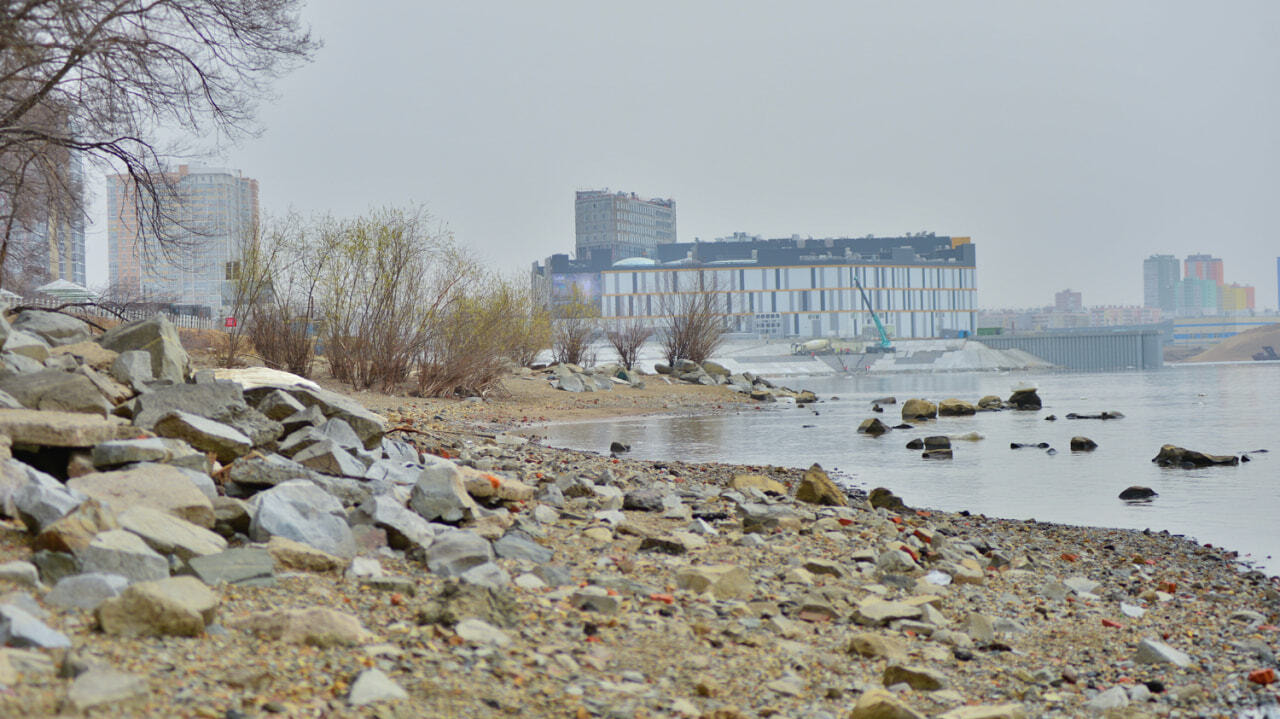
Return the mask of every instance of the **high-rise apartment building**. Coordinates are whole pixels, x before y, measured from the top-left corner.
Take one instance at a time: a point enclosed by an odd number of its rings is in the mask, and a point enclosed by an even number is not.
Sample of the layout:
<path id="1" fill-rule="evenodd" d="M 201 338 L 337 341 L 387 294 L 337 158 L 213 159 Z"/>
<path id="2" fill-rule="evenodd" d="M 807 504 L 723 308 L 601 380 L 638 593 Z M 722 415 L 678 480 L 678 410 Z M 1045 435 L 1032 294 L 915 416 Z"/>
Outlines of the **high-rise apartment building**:
<path id="1" fill-rule="evenodd" d="M 224 315 L 231 300 L 231 282 L 242 242 L 253 232 L 259 216 L 258 182 L 234 170 L 181 166 L 168 177 L 175 192 L 166 200 L 165 213 L 173 222 L 167 224 L 175 229 L 166 236 L 171 251 L 161 252 L 154 226 L 140 215 L 135 187 L 127 175 L 108 176 L 108 232 L 111 285 L 115 292 L 142 300 L 172 303 L 197 314 Z"/>
<path id="2" fill-rule="evenodd" d="M 1068 289 L 1055 293 L 1055 299 L 1054 310 L 1057 312 L 1081 312 L 1083 308 L 1082 301 L 1082 293 Z"/>
<path id="3" fill-rule="evenodd" d="M 1179 303 L 1179 282 L 1181 278 L 1181 268 L 1176 256 L 1167 255 L 1153 255 L 1144 260 L 1143 266 L 1144 288 L 1144 306 L 1160 309 L 1170 313 L 1177 310 Z"/>
<path id="4" fill-rule="evenodd" d="M 1211 280 L 1220 286 L 1224 283 L 1223 263 L 1221 259 L 1204 254 L 1188 255 L 1185 261 L 1185 270 L 1184 279 Z"/>
<path id="5" fill-rule="evenodd" d="M 611 262 L 631 257 L 652 256 L 657 246 L 676 242 L 676 205 L 673 199 L 642 199 L 631 193 L 620 192 L 610 193 L 607 188 L 603 190 L 577 191 L 575 202 L 576 255 L 579 260 L 588 260 L 594 254 L 606 254 Z"/>
<path id="6" fill-rule="evenodd" d="M 86 282 L 84 213 L 80 208 L 83 175 L 79 158 L 68 153 L 65 159 L 65 186 L 59 186 L 55 191 L 60 192 L 65 188 L 76 194 L 75 198 L 49 198 L 36 193 L 15 202 L 6 196 L 0 200 L 6 214 L 12 213 L 14 225 L 10 230 L 10 241 L 5 270 L 6 287 L 28 291 L 53 280 L 63 280 L 84 286 Z"/>

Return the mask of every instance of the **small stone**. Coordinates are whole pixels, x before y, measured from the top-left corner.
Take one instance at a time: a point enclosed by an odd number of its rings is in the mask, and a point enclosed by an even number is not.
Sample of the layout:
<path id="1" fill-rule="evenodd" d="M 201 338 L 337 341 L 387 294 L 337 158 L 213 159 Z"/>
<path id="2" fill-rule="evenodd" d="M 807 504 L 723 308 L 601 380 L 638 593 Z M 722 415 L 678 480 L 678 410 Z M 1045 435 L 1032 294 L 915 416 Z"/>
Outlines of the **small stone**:
<path id="1" fill-rule="evenodd" d="M 1152 639 L 1144 639 L 1140 643 L 1133 659 L 1136 663 L 1145 664 L 1157 664 L 1166 663 L 1173 664 L 1181 668 L 1185 668 L 1191 665 L 1191 658 L 1184 653 L 1159 641 Z"/>
<path id="2" fill-rule="evenodd" d="M 150 581 L 164 579 L 169 576 L 170 565 L 167 559 L 150 548 L 136 535 L 124 530 L 113 530 L 97 534 L 87 547 L 77 555 L 85 572 L 116 574 L 128 578 L 130 582 Z"/>
<path id="3" fill-rule="evenodd" d="M 45 602 L 58 608 L 74 608 L 88 610 L 96 609 L 102 602 L 119 595 L 128 585 L 128 580 L 120 575 L 96 573 L 89 573 L 62 578 L 44 598 Z"/>
<path id="4" fill-rule="evenodd" d="M 620 604 L 616 596 L 611 596 L 605 588 L 596 586 L 588 586 L 575 591 L 570 598 L 571 604 L 578 609 L 587 610 L 605 614 L 614 614 L 618 612 Z"/>
<path id="5" fill-rule="evenodd" d="M 924 715 L 915 711 L 891 693 L 880 689 L 874 689 L 861 694 L 847 719 L 925 719 Z"/>
<path id="6" fill-rule="evenodd" d="M 0 581 L 6 581 L 31 587 L 40 586 L 38 567 L 31 563 L 23 561 L 10 561 L 0 565 Z"/>
<path id="7" fill-rule="evenodd" d="M 195 577 L 181 576 L 150 582 L 142 582 L 129 586 L 120 596 L 106 600 L 97 608 L 97 616 L 104 632 L 108 634 L 137 637 L 142 636 L 200 636 L 208 623 L 212 621 L 219 603 L 219 597 Z"/>
<path id="8" fill-rule="evenodd" d="M 700 594 L 710 592 L 716 599 L 723 600 L 737 599 L 742 600 L 748 599 L 755 594 L 756 589 L 746 569 L 737 565 L 711 565 L 686 568 L 676 574 L 677 587 Z"/>
<path id="9" fill-rule="evenodd" d="M 303 609 L 284 609 L 253 613 L 241 620 L 233 622 L 232 626 L 252 633 L 288 643 L 303 644 L 325 647 L 332 646 L 348 646 L 369 643 L 376 640 L 375 636 L 363 628 L 358 618 L 351 614 L 322 607 L 311 607 Z"/>
<path id="10" fill-rule="evenodd" d="M 122 672 L 107 668 L 93 668 L 77 677 L 68 690 L 68 698 L 78 711 L 85 711 L 90 708 L 106 704 L 112 704 L 128 700 L 147 696 L 150 692 L 150 687 L 145 677 Z"/>
<path id="11" fill-rule="evenodd" d="M 243 547 L 230 549 L 219 554 L 196 557 L 189 561 L 189 565 L 196 576 L 209 585 L 215 585 L 221 583 L 232 584 L 274 582 L 274 560 L 267 550 L 260 548 Z"/>
<path id="12" fill-rule="evenodd" d="M 814 504 L 832 506 L 847 506 L 848 502 L 843 492 L 830 479 L 826 473 L 816 462 L 804 474 L 796 492 L 796 497 L 798 501 Z"/>
<path id="13" fill-rule="evenodd" d="M 509 645 L 511 641 L 510 637 L 503 631 L 479 619 L 470 618 L 457 623 L 454 628 L 457 635 L 465 641 L 471 643 L 499 647 L 503 647 Z"/>
<path id="14" fill-rule="evenodd" d="M 871 626 L 881 626 L 891 621 L 901 619 L 914 619 L 921 616 L 922 611 L 921 607 L 901 602 L 886 601 L 873 598 L 868 598 L 859 603 L 854 612 L 853 619 L 856 623 Z"/>
<path id="15" fill-rule="evenodd" d="M 266 549 L 278 567 L 285 570 L 315 572 L 325 572 L 338 571 L 347 566 L 347 560 L 316 548 L 282 536 L 272 536 L 268 542 Z"/>
<path id="16" fill-rule="evenodd" d="M 197 556 L 216 554 L 227 549 L 227 541 L 211 531 L 164 512 L 148 507 L 139 506 L 127 510 L 118 516 L 121 528 L 139 536 L 152 548 L 163 554 L 173 554 L 184 560 Z"/>
<path id="17" fill-rule="evenodd" d="M 924 691 L 934 691 L 947 688 L 948 681 L 945 675 L 938 671 L 926 667 L 910 665 L 890 664 L 884 671 L 882 679 L 883 683 L 886 687 L 901 684 L 906 684 L 915 690 Z"/>
<path id="18" fill-rule="evenodd" d="M 28 612 L 12 604 L 1 604 L 0 609 L 0 644 L 15 647 L 33 647 L 49 649 L 71 647 L 70 640 L 62 633 L 52 629 Z"/>
<path id="19" fill-rule="evenodd" d="M 882 658 L 893 660 L 905 659 L 907 654 L 905 645 L 899 640 L 894 638 L 872 633 L 861 633 L 853 636 L 850 640 L 848 647 L 848 651 L 865 657 Z"/>
<path id="20" fill-rule="evenodd" d="M 347 697 L 347 703 L 352 706 L 363 706 L 376 703 L 409 699 L 407 692 L 382 671 L 376 668 L 371 668 L 363 671 L 352 684 Z"/>

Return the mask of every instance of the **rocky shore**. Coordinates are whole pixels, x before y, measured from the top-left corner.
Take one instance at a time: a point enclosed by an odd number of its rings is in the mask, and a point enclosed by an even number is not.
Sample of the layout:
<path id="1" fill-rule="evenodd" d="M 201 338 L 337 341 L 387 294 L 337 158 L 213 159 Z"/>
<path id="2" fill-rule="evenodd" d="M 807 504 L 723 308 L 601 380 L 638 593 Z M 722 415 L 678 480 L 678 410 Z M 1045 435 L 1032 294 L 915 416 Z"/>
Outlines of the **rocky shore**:
<path id="1" fill-rule="evenodd" d="M 884 490 L 865 496 L 844 493 L 822 470 L 638 461 L 619 455 L 550 449 L 513 431 L 550 418 L 709 410 L 751 400 L 725 386 L 645 384 L 586 395 L 555 390 L 545 378 L 511 378 L 505 399 L 446 402 L 345 394 L 263 372 L 194 373 L 171 328 L 153 320 L 100 336 L 37 316 L 3 332 L 0 431 L 11 446 L 0 475 L 0 716 L 321 717 L 793 717 L 912 718 L 1262 716 L 1274 704 L 1280 594 L 1271 578 L 1241 570 L 1225 552 L 1164 534 L 1051 525 L 907 508 Z"/>

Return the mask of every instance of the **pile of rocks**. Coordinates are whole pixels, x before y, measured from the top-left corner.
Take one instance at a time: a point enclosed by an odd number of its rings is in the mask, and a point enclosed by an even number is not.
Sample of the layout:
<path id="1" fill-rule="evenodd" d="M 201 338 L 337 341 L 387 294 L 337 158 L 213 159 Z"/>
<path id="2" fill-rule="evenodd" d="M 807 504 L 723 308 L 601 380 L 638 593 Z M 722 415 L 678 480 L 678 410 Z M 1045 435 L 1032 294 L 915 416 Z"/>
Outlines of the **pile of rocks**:
<path id="1" fill-rule="evenodd" d="M 709 360 L 701 364 L 683 359 L 671 366 L 661 363 L 655 364 L 655 372 L 661 377 L 686 383 L 710 386 L 727 386 L 737 392 L 749 395 L 752 399 L 763 402 L 774 402 L 781 398 L 788 398 L 801 405 L 818 401 L 816 395 L 807 389 L 798 391 L 776 385 L 764 378 L 749 372 L 733 373 L 718 363 Z M 603 364 L 587 368 L 574 364 L 563 363 L 552 366 L 542 371 L 553 387 L 570 392 L 609 391 L 619 385 L 642 389 L 646 386 L 643 374 L 635 369 L 629 370 L 617 364 Z"/>

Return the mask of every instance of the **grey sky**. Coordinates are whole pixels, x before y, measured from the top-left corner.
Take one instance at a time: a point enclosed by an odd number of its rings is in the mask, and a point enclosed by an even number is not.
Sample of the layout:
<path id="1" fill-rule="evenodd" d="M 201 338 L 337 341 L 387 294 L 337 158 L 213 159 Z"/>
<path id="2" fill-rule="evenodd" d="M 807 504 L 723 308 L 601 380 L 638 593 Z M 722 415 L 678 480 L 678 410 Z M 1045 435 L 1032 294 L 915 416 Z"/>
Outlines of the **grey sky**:
<path id="1" fill-rule="evenodd" d="M 1224 258 L 1227 280 L 1256 285 L 1258 306 L 1276 306 L 1277 206 L 1280 186 L 1280 2 L 862 2 L 426 3 L 398 0 L 312 0 L 304 15 L 326 44 L 315 62 L 278 83 L 279 98 L 260 112 L 266 134 L 235 149 L 222 161 L 261 181 L 263 208 L 355 214 L 375 205 L 424 201 L 460 240 L 496 266 L 518 272 L 551 253 L 573 251 L 573 190 L 603 187 L 677 199 L 680 240 L 731 234 L 854 236 L 921 231 L 972 236 L 978 247 L 980 307 L 1044 305 L 1065 286 L 1083 291 L 1086 305 L 1141 303 L 1141 260 L 1153 252 L 1209 252 Z"/>

